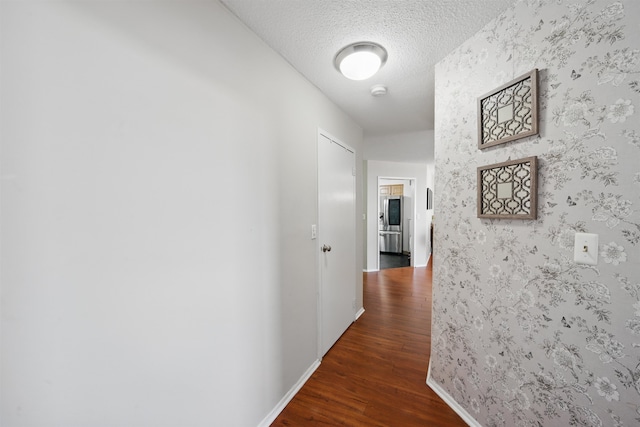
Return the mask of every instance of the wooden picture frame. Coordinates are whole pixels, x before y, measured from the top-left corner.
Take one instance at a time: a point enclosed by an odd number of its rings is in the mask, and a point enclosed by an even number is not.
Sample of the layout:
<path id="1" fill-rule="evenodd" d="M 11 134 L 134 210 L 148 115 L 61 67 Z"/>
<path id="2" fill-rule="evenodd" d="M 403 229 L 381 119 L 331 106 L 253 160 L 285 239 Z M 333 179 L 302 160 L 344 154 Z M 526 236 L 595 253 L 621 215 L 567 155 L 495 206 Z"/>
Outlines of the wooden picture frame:
<path id="1" fill-rule="evenodd" d="M 478 148 L 483 149 L 522 138 L 538 134 L 538 68 L 533 70 L 478 98 Z"/>
<path id="2" fill-rule="evenodd" d="M 477 218 L 522 219 L 537 219 L 537 156 L 524 158 L 485 166 L 477 167 Z"/>

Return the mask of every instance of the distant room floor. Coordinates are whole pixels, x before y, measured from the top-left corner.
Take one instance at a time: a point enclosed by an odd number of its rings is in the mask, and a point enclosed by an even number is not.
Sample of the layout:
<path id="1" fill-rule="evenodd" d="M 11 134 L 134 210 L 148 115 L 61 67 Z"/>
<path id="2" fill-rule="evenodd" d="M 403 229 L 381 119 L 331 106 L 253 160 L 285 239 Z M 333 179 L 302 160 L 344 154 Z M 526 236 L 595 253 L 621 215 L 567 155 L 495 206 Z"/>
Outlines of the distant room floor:
<path id="1" fill-rule="evenodd" d="M 380 270 L 392 268 L 406 267 L 410 266 L 410 257 L 404 254 L 386 253 L 380 253 Z"/>

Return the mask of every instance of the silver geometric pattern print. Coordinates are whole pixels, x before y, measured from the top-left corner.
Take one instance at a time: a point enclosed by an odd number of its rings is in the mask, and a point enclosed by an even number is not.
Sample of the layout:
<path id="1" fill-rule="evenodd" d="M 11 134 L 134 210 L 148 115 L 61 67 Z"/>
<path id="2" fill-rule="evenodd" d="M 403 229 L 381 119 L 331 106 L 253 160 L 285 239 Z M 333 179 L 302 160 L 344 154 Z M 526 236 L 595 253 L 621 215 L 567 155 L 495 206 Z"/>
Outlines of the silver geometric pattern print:
<path id="1" fill-rule="evenodd" d="M 532 135 L 537 134 L 537 69 L 512 81 L 479 99 L 478 104 L 479 112 L 478 116 L 479 126 L 479 148 L 483 149 L 495 145 Z"/>
<path id="2" fill-rule="evenodd" d="M 536 157 L 532 157 L 478 168 L 478 217 L 487 218 L 533 219 L 536 215 L 536 166 Z"/>

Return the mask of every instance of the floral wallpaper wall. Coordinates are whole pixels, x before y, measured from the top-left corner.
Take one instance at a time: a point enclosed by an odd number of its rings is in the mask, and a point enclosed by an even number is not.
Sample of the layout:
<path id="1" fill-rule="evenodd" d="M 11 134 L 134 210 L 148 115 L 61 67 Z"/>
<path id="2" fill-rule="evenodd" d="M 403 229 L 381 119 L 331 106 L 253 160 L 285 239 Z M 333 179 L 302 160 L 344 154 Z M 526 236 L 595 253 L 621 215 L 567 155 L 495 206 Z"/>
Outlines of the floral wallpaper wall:
<path id="1" fill-rule="evenodd" d="M 640 426 L 640 0 L 521 0 L 437 65 L 436 70 L 434 301 L 430 378 L 482 426 Z M 540 134 L 480 151 L 477 147 L 477 97 L 535 68 L 540 70 Z M 481 220 L 476 217 L 476 167 L 536 155 L 539 161 L 538 220 Z M 599 234 L 599 262 L 595 267 L 573 263 L 574 233 L 586 232 Z"/>

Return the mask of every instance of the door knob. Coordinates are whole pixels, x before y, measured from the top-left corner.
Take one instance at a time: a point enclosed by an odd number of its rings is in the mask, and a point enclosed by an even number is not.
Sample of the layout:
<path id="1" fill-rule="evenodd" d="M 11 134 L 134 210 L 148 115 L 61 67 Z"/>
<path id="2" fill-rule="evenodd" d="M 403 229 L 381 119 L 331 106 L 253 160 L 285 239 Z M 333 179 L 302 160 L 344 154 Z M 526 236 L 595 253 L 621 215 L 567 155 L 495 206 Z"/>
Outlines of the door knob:
<path id="1" fill-rule="evenodd" d="M 331 246 L 329 246 L 325 244 L 322 247 L 322 251 L 325 252 L 330 252 L 331 250 Z"/>

